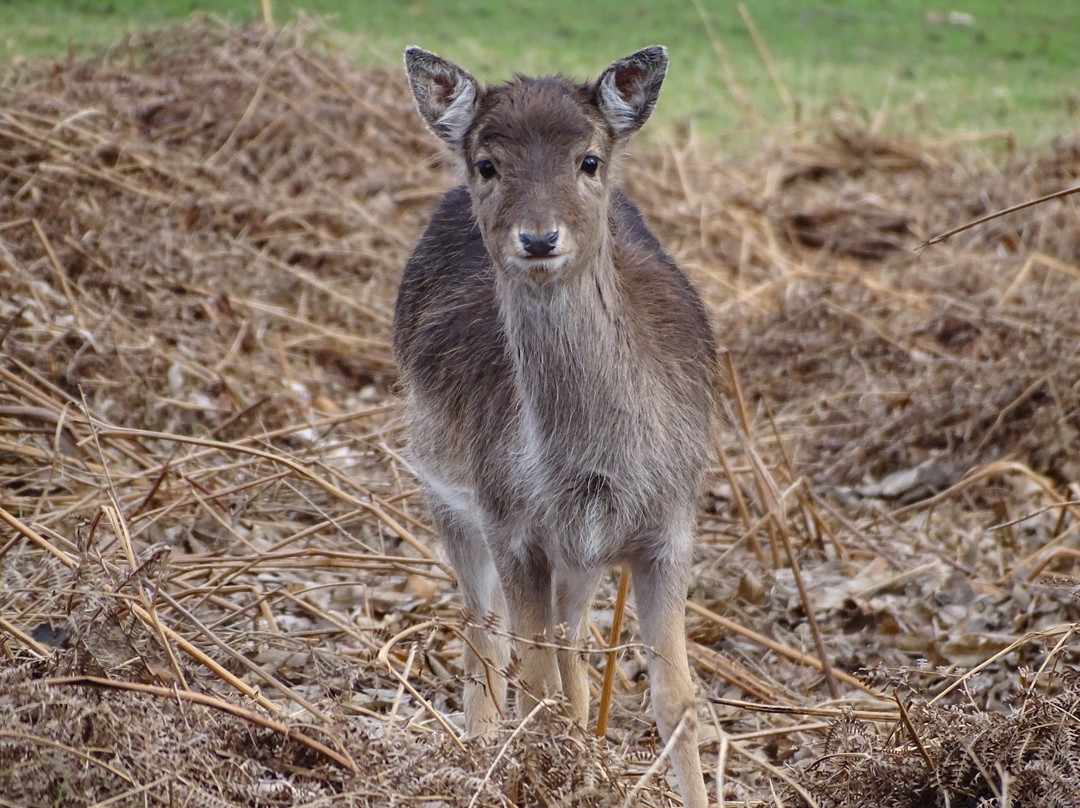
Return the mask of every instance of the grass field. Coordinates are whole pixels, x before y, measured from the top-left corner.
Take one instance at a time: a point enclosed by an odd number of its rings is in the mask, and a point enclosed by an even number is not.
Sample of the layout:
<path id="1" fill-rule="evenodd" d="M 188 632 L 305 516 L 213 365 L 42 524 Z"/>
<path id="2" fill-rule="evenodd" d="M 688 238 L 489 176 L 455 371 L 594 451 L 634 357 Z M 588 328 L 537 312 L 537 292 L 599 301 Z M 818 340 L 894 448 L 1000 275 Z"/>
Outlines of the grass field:
<path id="1" fill-rule="evenodd" d="M 795 122 L 813 122 L 839 106 L 880 121 L 895 131 L 924 134 L 1009 131 L 1023 144 L 1040 144 L 1080 126 L 1080 51 L 1075 46 L 1075 32 L 1080 29 L 1080 4 L 1067 0 L 1022 4 L 999 0 L 971 0 L 936 9 L 915 0 L 895 0 L 889 3 L 774 0 L 750 3 L 744 15 L 736 3 L 696 0 L 639 3 L 599 0 L 585 9 L 578 1 L 463 0 L 450 13 L 437 1 L 345 3 L 340 0 L 275 0 L 269 4 L 278 23 L 300 13 L 326 20 L 335 44 L 362 64 L 398 67 L 403 46 L 411 41 L 450 56 L 488 79 L 504 78 L 509 71 L 535 72 L 559 70 L 585 76 L 638 47 L 659 42 L 669 46 L 674 61 L 661 117 L 669 123 L 688 122 L 706 135 L 773 131 Z M 0 3 L 0 60 L 62 54 L 68 49 L 83 53 L 114 40 L 127 30 L 159 25 L 202 11 L 239 21 L 263 13 L 259 0 L 171 0 L 150 4 L 127 0 L 37 0 L 33 3 Z M 750 26 L 758 29 L 765 52 L 754 41 Z"/>

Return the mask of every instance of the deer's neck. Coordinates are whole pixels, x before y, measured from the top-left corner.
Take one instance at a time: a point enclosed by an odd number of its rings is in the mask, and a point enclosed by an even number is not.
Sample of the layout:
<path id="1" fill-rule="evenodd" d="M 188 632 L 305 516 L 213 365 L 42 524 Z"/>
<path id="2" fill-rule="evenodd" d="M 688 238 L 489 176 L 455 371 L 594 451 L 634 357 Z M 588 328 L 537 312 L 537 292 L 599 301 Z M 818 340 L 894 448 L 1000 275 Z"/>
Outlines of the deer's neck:
<path id="1" fill-rule="evenodd" d="M 604 465 L 603 456 L 635 438 L 648 414 L 648 386 L 637 341 L 635 323 L 609 253 L 603 251 L 599 260 L 568 278 L 544 285 L 502 277 L 498 285 L 499 303 L 527 432 L 549 448 L 556 446 L 596 454 L 596 458 L 581 457 L 587 464 Z"/>

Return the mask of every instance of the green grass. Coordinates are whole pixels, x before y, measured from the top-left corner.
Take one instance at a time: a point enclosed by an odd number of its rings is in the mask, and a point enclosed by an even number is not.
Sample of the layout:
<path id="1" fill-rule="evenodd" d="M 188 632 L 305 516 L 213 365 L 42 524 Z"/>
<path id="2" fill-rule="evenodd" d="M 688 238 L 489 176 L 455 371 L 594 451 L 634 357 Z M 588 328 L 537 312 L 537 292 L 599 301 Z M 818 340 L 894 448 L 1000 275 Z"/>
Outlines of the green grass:
<path id="1" fill-rule="evenodd" d="M 1024 144 L 1042 143 L 1059 134 L 1080 130 L 1080 47 L 1080 4 L 1073 0 L 1018 3 L 1013 0 L 944 0 L 937 22 L 929 19 L 925 0 L 836 0 L 810 3 L 803 0 L 761 0 L 747 4 L 796 108 L 786 107 L 734 3 L 702 0 L 711 35 L 692 0 L 593 0 L 463 0 L 454 3 L 423 0 L 276 0 L 271 5 L 279 22 L 301 11 L 326 21 L 336 31 L 335 42 L 360 63 L 397 67 L 404 44 L 416 43 L 456 60 L 486 79 L 501 79 L 513 70 L 527 73 L 561 71 L 585 77 L 639 47 L 658 42 L 668 45 L 673 63 L 660 112 L 667 123 L 689 120 L 707 135 L 749 130 L 755 118 L 768 127 L 818 118 L 839 102 L 872 115 L 886 111 L 894 131 L 1012 131 Z M 125 30 L 168 23 L 201 9 L 237 21 L 260 15 L 259 0 L 0 0 L 0 63 L 19 56 L 56 56 L 73 49 L 82 54 L 118 38 Z M 975 23 L 968 26 L 949 23 L 949 8 L 972 14 Z M 737 78 L 726 79 L 717 46 L 729 53 Z M 751 112 L 732 95 L 732 86 L 745 89 Z"/>

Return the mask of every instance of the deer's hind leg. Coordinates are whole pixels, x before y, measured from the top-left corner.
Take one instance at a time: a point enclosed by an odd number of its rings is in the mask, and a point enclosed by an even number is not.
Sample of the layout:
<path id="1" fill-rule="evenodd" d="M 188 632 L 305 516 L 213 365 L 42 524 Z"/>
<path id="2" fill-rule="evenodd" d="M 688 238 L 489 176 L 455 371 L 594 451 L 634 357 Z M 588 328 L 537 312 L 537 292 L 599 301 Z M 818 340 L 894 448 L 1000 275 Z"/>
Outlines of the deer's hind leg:
<path id="1" fill-rule="evenodd" d="M 520 664 L 519 710 L 522 716 L 527 715 L 541 699 L 559 694 L 563 687 L 554 644 L 555 611 L 552 594 L 553 588 L 552 571 L 548 559 L 536 543 L 509 539 L 500 546 L 507 549 L 495 556 Z"/>
<path id="2" fill-rule="evenodd" d="M 466 644 L 463 653 L 465 680 L 463 700 L 467 737 L 483 736 L 491 731 L 503 715 L 507 689 L 506 672 L 510 662 L 509 640 L 501 632 L 507 631 L 506 607 L 495 564 L 484 537 L 482 524 L 474 517 L 475 510 L 441 498 L 429 491 L 428 498 L 434 524 L 441 537 L 455 572 L 468 620 L 465 629 Z"/>
<path id="3" fill-rule="evenodd" d="M 583 727 L 587 725 L 589 710 L 589 695 L 587 671 L 585 660 L 578 648 L 586 623 L 594 592 L 602 572 L 598 569 L 589 571 L 578 570 L 568 571 L 564 570 L 558 575 L 555 591 L 556 620 L 566 627 L 565 647 L 557 650 L 556 655 L 564 693 L 570 704 L 571 716 Z"/>

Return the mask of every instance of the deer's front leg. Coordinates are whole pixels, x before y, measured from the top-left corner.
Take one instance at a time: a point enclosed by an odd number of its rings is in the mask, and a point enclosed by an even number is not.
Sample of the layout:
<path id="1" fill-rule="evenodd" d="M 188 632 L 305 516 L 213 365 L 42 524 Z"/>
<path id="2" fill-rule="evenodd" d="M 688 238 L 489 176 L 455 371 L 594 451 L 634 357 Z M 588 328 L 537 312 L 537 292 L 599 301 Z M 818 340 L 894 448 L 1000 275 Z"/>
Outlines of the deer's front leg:
<path id="1" fill-rule="evenodd" d="M 519 694 L 519 708 L 522 716 L 527 715 L 541 699 L 559 694 L 563 688 L 553 640 L 554 614 L 552 592 L 552 574 L 546 559 L 538 552 L 523 557 L 506 555 L 496 560 L 508 611 L 511 631 L 514 635 L 520 666 L 521 690 Z"/>
<path id="2" fill-rule="evenodd" d="M 706 808 L 708 804 L 698 749 L 697 716 L 696 700 L 688 662 L 685 637 L 685 603 L 689 577 L 690 562 L 664 560 L 635 564 L 633 568 L 635 597 L 640 627 L 647 654 L 653 708 L 661 737 L 667 745 L 681 720 L 683 725 L 679 735 L 672 745 L 670 758 L 687 808 Z"/>
<path id="3" fill-rule="evenodd" d="M 506 631 L 506 609 L 495 564 L 484 538 L 482 526 L 465 512 L 443 504 L 434 494 L 429 494 L 433 520 L 446 548 L 456 575 L 469 621 L 464 630 L 466 639 L 462 661 L 465 677 L 463 699 L 466 737 L 481 737 L 491 732 L 500 720 L 506 699 L 506 670 L 510 662 L 509 645 L 505 637 L 488 629 L 488 623 L 496 631 Z"/>

